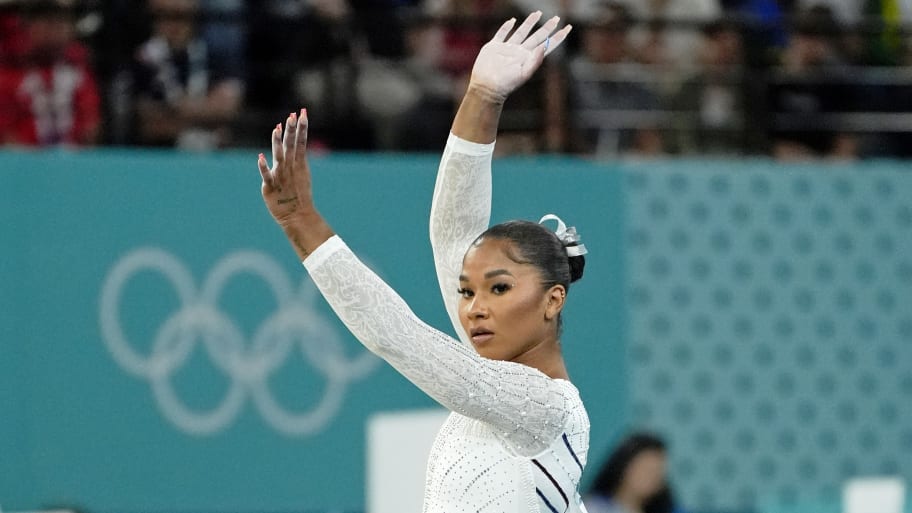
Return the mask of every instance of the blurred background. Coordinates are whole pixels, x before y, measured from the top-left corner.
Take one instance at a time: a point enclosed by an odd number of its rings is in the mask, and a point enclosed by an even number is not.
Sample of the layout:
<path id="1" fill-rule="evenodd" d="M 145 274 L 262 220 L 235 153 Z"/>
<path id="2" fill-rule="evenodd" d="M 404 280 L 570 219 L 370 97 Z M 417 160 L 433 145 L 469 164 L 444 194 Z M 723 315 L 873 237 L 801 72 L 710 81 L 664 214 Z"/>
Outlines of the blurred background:
<path id="1" fill-rule="evenodd" d="M 912 81 L 908 32 L 912 5 L 904 0 L 316 0 L 29 0 L 0 1 L 0 64 L 4 67 L 0 140 L 16 146 L 77 145 L 174 147 L 197 150 L 261 146 L 264 133 L 296 105 L 310 106 L 314 117 L 314 143 L 331 150 L 436 151 L 462 94 L 476 52 L 504 19 L 540 9 L 548 16 L 556 13 L 577 27 L 572 38 L 507 105 L 499 150 L 502 154 L 566 153 L 598 157 L 696 155 L 730 156 L 763 155 L 779 159 L 901 157 L 907 156 Z M 56 85 L 46 77 L 54 67 L 68 70 Z"/>
<path id="2" fill-rule="evenodd" d="M 570 291 L 563 340 L 568 366 L 592 417 L 591 445 L 581 490 L 592 513 L 908 513 L 912 460 L 912 180 L 905 161 L 912 146 L 912 4 L 906 0 L 767 1 L 763 0 L 261 0 L 124 0 L 90 1 L 0 0 L 0 412 L 0 510 L 94 513 L 380 513 L 420 508 L 424 460 L 443 413 L 431 400 L 359 346 L 324 304 L 261 203 L 255 160 L 275 123 L 300 106 L 308 107 L 317 203 L 335 229 L 428 323 L 451 333 L 432 267 L 427 220 L 437 163 L 475 55 L 504 19 L 538 9 L 574 24 L 570 39 L 505 106 L 495 161 L 493 222 L 556 213 L 578 229 L 590 251 L 585 278 Z"/>

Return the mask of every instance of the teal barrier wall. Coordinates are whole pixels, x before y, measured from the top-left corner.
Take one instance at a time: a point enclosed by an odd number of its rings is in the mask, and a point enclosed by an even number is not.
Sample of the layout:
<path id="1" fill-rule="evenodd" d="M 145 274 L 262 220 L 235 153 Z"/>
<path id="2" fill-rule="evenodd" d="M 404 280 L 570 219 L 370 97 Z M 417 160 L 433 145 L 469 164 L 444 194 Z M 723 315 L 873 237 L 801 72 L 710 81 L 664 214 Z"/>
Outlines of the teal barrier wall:
<path id="1" fill-rule="evenodd" d="M 370 414 L 381 411 L 433 407 L 433 403 L 392 370 L 366 354 L 325 306 L 261 203 L 254 153 L 231 153 L 207 156 L 117 151 L 77 153 L 0 153 L 0 239 L 4 251 L 0 271 L 0 504 L 6 511 L 54 504 L 77 504 L 92 512 L 276 511 L 363 510 L 365 423 Z M 556 212 L 578 227 L 592 253 L 585 279 L 575 286 L 566 315 L 565 344 L 571 372 L 588 404 L 592 421 L 593 455 L 599 455 L 623 427 L 628 411 L 625 393 L 621 173 L 582 162 L 548 159 L 499 161 L 495 182 L 494 221 L 516 218 L 538 219 L 543 213 Z M 431 324 L 452 332 L 440 301 L 428 241 L 428 214 L 438 158 L 355 155 L 313 159 L 319 206 L 336 230 Z"/>
<path id="2" fill-rule="evenodd" d="M 760 509 L 783 511 L 777 504 L 798 504 L 838 513 L 842 483 L 856 476 L 899 475 L 912 484 L 912 178 L 905 163 L 871 163 L 861 166 L 773 166 L 762 161 L 738 164 L 702 162 L 635 166 L 628 170 L 624 190 L 626 205 L 626 272 L 628 291 L 628 388 L 631 392 L 632 424 L 646 426 L 665 434 L 672 446 L 672 474 L 681 496 L 690 507 L 705 511 Z"/>
<path id="3" fill-rule="evenodd" d="M 150 152 L 0 153 L 0 242 L 0 505 L 9 510 L 72 502 L 94 512 L 228 512 L 355 511 L 363 509 L 365 422 L 372 412 L 431 407 L 433 402 L 358 346 L 322 302 L 263 207 L 252 152 L 197 156 Z M 610 446 L 629 426 L 661 432 L 671 443 L 671 477 L 683 505 L 694 511 L 745 511 L 780 504 L 838 504 L 839 485 L 851 476 L 889 473 L 912 479 L 912 177 L 901 162 L 846 166 L 785 166 L 764 162 L 686 162 L 601 165 L 566 159 L 508 159 L 496 161 L 494 219 L 535 218 L 553 211 L 578 227 L 590 251 L 585 278 L 572 290 L 564 339 L 569 366 L 593 419 L 588 481 Z M 427 216 L 437 163 L 435 156 L 336 155 L 313 160 L 319 206 L 338 232 L 430 323 L 451 332 L 438 294 L 427 237 Z"/>

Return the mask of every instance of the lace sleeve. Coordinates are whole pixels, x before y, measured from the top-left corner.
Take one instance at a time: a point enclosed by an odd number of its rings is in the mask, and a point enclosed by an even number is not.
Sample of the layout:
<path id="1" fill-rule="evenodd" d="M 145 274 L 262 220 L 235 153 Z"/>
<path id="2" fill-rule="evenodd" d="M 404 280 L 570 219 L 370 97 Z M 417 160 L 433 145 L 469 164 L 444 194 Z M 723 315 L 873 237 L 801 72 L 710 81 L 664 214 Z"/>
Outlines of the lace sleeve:
<path id="1" fill-rule="evenodd" d="M 536 369 L 521 364 L 482 358 L 470 347 L 425 324 L 413 314 L 402 298 L 356 257 L 339 237 L 334 236 L 314 251 L 304 263 L 315 283 L 338 316 L 365 347 L 385 360 L 414 384 L 448 409 L 495 426 L 497 433 L 519 454 L 529 456 L 542 452 L 561 433 L 567 418 L 569 400 L 563 387 Z"/>
<path id="2" fill-rule="evenodd" d="M 490 220 L 492 187 L 491 182 L 491 165 L 494 143 L 480 144 L 463 140 L 451 133 L 440 163 L 433 198 L 430 217 L 430 237 L 438 280 L 446 309 L 457 334 L 464 343 L 469 344 L 468 338 L 461 326 L 458 315 L 458 278 L 462 265 L 462 259 L 471 242 L 487 228 Z"/>

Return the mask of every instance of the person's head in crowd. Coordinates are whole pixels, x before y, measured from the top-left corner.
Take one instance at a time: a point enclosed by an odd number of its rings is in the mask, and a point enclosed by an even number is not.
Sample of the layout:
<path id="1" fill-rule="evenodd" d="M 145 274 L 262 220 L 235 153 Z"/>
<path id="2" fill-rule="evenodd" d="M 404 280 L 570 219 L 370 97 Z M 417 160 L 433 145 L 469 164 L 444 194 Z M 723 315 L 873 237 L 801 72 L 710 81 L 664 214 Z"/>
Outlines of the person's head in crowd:
<path id="1" fill-rule="evenodd" d="M 836 53 L 837 46 L 835 43 L 841 32 L 841 28 L 832 11 L 827 5 L 816 5 L 798 14 L 793 26 L 789 44 L 787 51 L 785 64 L 793 68 L 803 69 L 825 64 L 838 60 Z"/>
<path id="2" fill-rule="evenodd" d="M 624 62 L 629 56 L 627 37 L 632 23 L 632 19 L 627 7 L 619 2 L 600 2 L 591 21 L 584 29 L 582 36 L 582 50 L 589 60 L 596 63 L 611 64 Z"/>
<path id="3" fill-rule="evenodd" d="M 71 3 L 61 0 L 36 0 L 23 4 L 22 16 L 25 28 L 25 34 L 28 40 L 26 51 L 30 60 L 40 64 L 47 64 L 61 59 L 70 45 L 75 39 L 75 28 L 72 7 Z"/>
<path id="4" fill-rule="evenodd" d="M 429 65 L 437 65 L 444 51 L 443 34 L 438 23 L 430 16 L 420 12 L 411 12 L 406 19 L 404 39 L 406 54 L 412 60 Z"/>
<path id="5" fill-rule="evenodd" d="M 619 509 L 628 513 L 672 513 L 674 506 L 671 492 L 666 478 L 667 462 L 667 449 L 662 439 L 655 435 L 641 432 L 629 435 L 617 445 L 601 468 L 590 490 L 590 494 L 610 501 Z"/>
<path id="6" fill-rule="evenodd" d="M 154 21 L 154 29 L 156 34 L 165 39 L 170 48 L 179 49 L 186 48 L 195 36 L 195 23 L 199 8 L 198 0 L 148 0 L 148 9 Z"/>
<path id="7" fill-rule="evenodd" d="M 339 22 L 345 20 L 351 13 L 351 7 L 347 0 L 310 0 L 309 5 L 315 15 L 325 20 Z"/>
<path id="8" fill-rule="evenodd" d="M 727 69 L 738 66 L 743 61 L 743 43 L 741 33 L 735 24 L 726 20 L 717 20 L 705 26 L 702 31 L 703 37 L 703 45 L 701 50 L 700 61 L 703 66 L 712 69 Z"/>
<path id="9" fill-rule="evenodd" d="M 646 23 L 643 30 L 635 44 L 636 48 L 636 57 L 637 61 L 643 64 L 657 66 L 665 65 L 669 64 L 669 50 L 666 44 L 666 40 L 665 35 L 668 27 L 665 20 L 657 19 Z"/>

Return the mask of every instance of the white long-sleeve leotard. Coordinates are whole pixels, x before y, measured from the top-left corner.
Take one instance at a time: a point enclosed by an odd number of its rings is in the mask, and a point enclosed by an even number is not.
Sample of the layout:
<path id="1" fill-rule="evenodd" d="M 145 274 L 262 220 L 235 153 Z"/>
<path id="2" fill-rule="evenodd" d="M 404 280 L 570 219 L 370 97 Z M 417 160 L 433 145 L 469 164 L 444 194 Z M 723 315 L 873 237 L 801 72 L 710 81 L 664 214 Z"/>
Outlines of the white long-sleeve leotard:
<path id="1" fill-rule="evenodd" d="M 569 381 L 552 379 L 535 369 L 521 364 L 482 358 L 473 348 L 423 323 L 387 284 L 360 262 L 337 235 L 317 248 L 304 262 L 313 280 L 339 317 L 364 346 L 385 360 L 431 397 L 453 412 L 442 427 L 432 449 L 428 464 L 424 506 L 425 513 L 495 512 L 499 513 L 584 512 L 577 488 L 588 454 L 589 420 L 577 390 Z M 431 236 L 438 276 L 447 309 L 459 336 L 465 337 L 458 319 L 457 279 L 464 253 L 470 242 L 488 226 L 491 188 L 490 170 L 493 145 L 479 145 L 450 136 L 440 166 L 431 215 Z"/>

